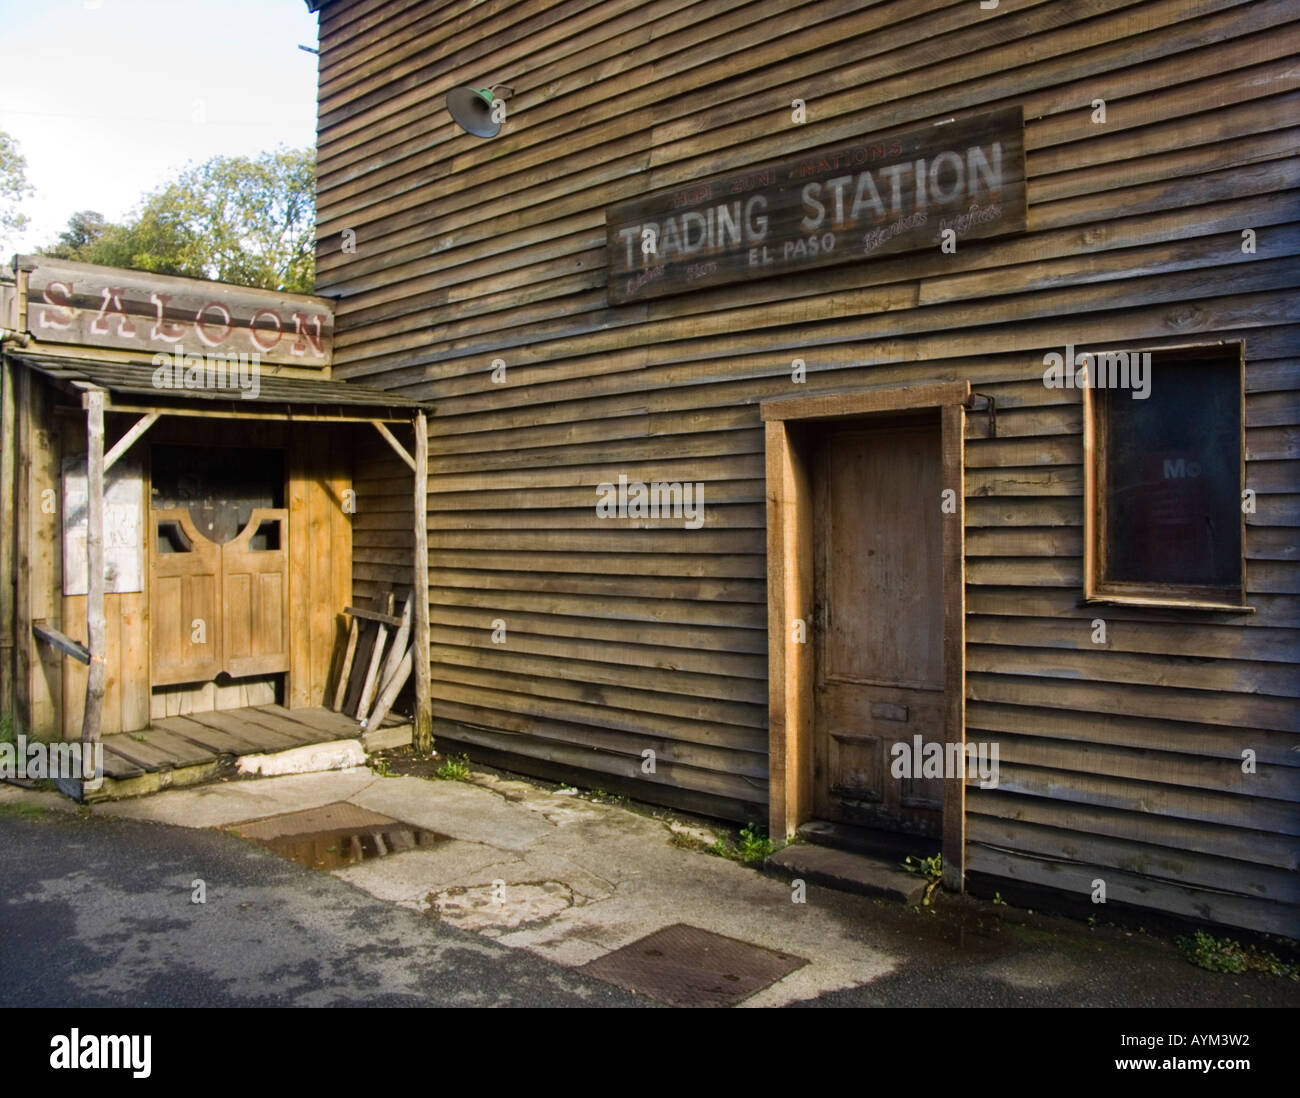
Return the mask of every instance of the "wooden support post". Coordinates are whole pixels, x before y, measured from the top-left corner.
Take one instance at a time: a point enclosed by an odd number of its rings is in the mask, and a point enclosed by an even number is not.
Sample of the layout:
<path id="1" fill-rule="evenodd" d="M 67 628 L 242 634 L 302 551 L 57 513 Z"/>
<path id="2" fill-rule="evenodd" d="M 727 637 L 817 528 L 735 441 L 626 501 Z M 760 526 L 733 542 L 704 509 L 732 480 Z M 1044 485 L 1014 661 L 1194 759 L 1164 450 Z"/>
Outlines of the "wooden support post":
<path id="1" fill-rule="evenodd" d="M 103 535 L 104 495 L 104 390 L 91 388 L 85 395 L 87 419 L 87 554 L 89 571 L 87 602 L 88 646 L 90 654 L 81 740 L 86 746 L 98 742 L 100 738 L 106 681 L 105 569 Z"/>
<path id="2" fill-rule="evenodd" d="M 34 440 L 31 408 L 34 384 L 31 368 L 22 367 L 12 371 L 15 382 L 15 465 L 14 510 L 10 519 L 14 522 L 14 690 L 13 711 L 15 730 L 31 734 L 32 706 L 32 665 L 35 654 L 31 631 L 32 621 L 31 559 L 32 555 L 33 501 L 32 492 Z"/>
<path id="3" fill-rule="evenodd" d="M 125 454 L 132 444 L 136 441 L 160 418 L 161 413 L 154 412 L 144 416 L 133 425 L 118 441 L 106 455 L 104 461 L 104 468 L 106 472 L 119 458 Z"/>
<path id="4" fill-rule="evenodd" d="M 415 706 L 414 744 L 417 752 L 428 753 L 432 748 L 431 723 L 430 653 L 427 525 L 428 519 L 427 494 L 428 456 L 427 417 L 422 410 L 414 417 L 415 447 L 413 510 L 414 545 L 413 564 L 413 648 L 415 687 Z"/>
<path id="5" fill-rule="evenodd" d="M 16 459 L 15 408 L 15 367 L 7 357 L 0 360 L 0 716 L 14 714 L 15 581 L 14 568 L 16 515 L 14 498 Z"/>
<path id="6" fill-rule="evenodd" d="M 945 740 L 948 745 L 965 743 L 965 527 L 964 446 L 965 410 L 962 404 L 954 402 L 941 407 L 942 476 L 944 489 L 953 489 L 955 496 L 955 514 L 944 514 L 943 539 L 944 645 L 945 693 Z M 964 767 L 944 782 L 942 820 L 942 859 L 944 887 L 955 892 L 965 891 L 965 808 L 966 776 Z"/>
<path id="7" fill-rule="evenodd" d="M 409 468 L 415 469 L 415 459 L 401 444 L 385 424 L 377 420 L 372 420 L 372 424 L 390 446 Z"/>
<path id="8" fill-rule="evenodd" d="M 89 650 L 78 642 L 68 637 L 61 631 L 41 621 L 33 623 L 32 628 L 33 633 L 36 638 L 85 665 L 89 665 L 91 661 Z"/>

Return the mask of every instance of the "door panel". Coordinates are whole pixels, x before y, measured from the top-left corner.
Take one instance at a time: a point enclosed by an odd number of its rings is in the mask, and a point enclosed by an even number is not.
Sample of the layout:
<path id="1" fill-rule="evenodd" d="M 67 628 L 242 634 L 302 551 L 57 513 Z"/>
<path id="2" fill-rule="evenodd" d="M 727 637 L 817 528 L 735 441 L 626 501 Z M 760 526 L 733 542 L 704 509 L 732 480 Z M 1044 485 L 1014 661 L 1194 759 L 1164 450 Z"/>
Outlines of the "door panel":
<path id="1" fill-rule="evenodd" d="M 289 667 L 288 633 L 288 579 L 287 510 L 259 508 L 254 510 L 244 530 L 222 548 L 222 614 L 224 668 L 233 678 L 287 671 Z"/>
<path id="2" fill-rule="evenodd" d="M 814 739 L 814 810 L 820 818 L 915 833 L 938 834 L 941 826 L 942 777 L 892 776 L 893 745 L 943 741 L 944 718 L 941 452 L 939 424 L 910 424 L 833 432 L 825 438 L 816 463 L 816 685 Z"/>
<path id="3" fill-rule="evenodd" d="M 197 530 L 188 509 L 152 510 L 154 540 L 150 560 L 151 681 L 154 686 L 211 681 L 224 671 L 235 679 L 289 670 L 288 512 L 284 509 L 256 508 L 244 528 L 231 542 L 218 546 Z"/>
<path id="4" fill-rule="evenodd" d="M 221 671 L 220 631 L 217 611 L 219 598 L 221 558 L 220 548 L 197 532 L 187 510 L 152 510 L 150 565 L 151 683 L 157 685 L 210 680 Z M 201 623 L 201 632 L 196 634 L 196 623 Z"/>

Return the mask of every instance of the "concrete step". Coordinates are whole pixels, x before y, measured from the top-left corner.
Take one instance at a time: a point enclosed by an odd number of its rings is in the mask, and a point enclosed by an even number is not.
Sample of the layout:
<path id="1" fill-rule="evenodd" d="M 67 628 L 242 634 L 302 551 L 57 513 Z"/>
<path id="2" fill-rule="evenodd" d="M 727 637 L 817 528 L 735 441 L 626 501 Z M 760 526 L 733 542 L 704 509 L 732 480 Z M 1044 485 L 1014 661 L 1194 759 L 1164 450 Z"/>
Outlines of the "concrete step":
<path id="1" fill-rule="evenodd" d="M 907 855 L 923 858 L 939 850 L 940 839 L 850 825 L 815 818 L 798 827 L 798 836 L 803 841 L 844 850 L 896 864 L 902 862 Z"/>
<path id="2" fill-rule="evenodd" d="M 850 892 L 894 900 L 910 905 L 920 901 L 927 883 L 925 878 L 906 871 L 894 861 L 810 843 L 797 843 L 786 847 L 767 858 L 763 866 L 764 872 L 792 880 L 803 879 L 808 883 Z"/>

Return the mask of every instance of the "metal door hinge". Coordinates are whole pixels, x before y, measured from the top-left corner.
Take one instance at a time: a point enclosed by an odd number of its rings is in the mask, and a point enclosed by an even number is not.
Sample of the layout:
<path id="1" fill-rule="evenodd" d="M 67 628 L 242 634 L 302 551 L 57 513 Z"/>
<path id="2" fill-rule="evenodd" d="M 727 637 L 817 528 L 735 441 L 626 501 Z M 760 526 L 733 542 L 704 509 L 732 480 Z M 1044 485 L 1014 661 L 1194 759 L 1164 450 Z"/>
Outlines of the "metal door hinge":
<path id="1" fill-rule="evenodd" d="M 974 400 L 981 399 L 985 402 L 985 410 L 987 414 L 989 427 L 989 437 L 996 437 L 997 431 L 997 417 L 996 400 L 992 395 L 975 392 L 971 392 L 964 406 L 969 410 L 975 410 Z"/>

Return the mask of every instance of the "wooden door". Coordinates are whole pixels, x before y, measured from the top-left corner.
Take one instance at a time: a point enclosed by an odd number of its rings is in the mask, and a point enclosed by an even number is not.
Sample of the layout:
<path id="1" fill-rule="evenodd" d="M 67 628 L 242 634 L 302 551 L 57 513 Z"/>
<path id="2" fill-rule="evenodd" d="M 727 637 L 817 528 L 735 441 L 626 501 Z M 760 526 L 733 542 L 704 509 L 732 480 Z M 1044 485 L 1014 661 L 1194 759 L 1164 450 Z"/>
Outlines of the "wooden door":
<path id="1" fill-rule="evenodd" d="M 223 670 L 235 678 L 288 671 L 290 659 L 288 637 L 289 603 L 288 564 L 288 511 L 283 509 L 256 508 L 242 532 L 221 548 L 221 617 Z"/>
<path id="2" fill-rule="evenodd" d="M 151 510 L 150 515 L 150 569 L 149 590 L 151 681 L 153 686 L 213 680 L 222 668 L 219 624 L 221 547 L 203 536 L 196 528 L 187 509 Z"/>
<path id="3" fill-rule="evenodd" d="M 187 509 L 163 509 L 151 511 L 153 542 L 150 558 L 151 685 L 210 682 L 223 672 L 235 678 L 283 672 L 289 669 L 288 513 L 285 509 L 256 508 L 240 533 L 223 546 L 199 533 Z"/>
<path id="4" fill-rule="evenodd" d="M 816 465 L 814 812 L 822 819 L 935 836 L 941 831 L 942 778 L 922 778 L 917 757 L 909 776 L 893 777 L 894 744 L 905 743 L 911 755 L 916 735 L 925 743 L 944 741 L 943 595 L 941 485 L 941 433 L 938 423 L 915 423 L 831 432 L 822 443 Z"/>

